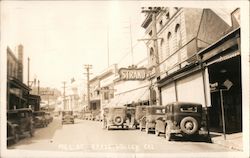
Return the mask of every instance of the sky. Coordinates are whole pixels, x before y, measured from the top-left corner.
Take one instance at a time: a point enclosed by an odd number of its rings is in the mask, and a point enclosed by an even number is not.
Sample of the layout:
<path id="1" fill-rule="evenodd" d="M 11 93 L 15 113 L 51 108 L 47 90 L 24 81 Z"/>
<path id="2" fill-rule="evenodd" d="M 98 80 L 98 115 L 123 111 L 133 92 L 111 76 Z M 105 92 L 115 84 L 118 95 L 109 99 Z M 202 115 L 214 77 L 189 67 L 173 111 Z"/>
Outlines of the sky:
<path id="1" fill-rule="evenodd" d="M 84 64 L 92 64 L 91 74 L 91 78 L 97 75 L 108 67 L 108 47 L 109 49 L 109 65 L 117 63 L 119 68 L 128 66 L 132 64 L 131 45 L 132 38 L 134 64 L 146 58 L 147 54 L 146 44 L 142 41 L 137 41 L 145 37 L 145 31 L 141 26 L 145 16 L 141 11 L 141 7 L 157 5 L 155 1 L 149 2 L 145 5 L 142 1 L 84 1 L 1 1 L 1 36 L 2 44 L 1 51 L 6 51 L 7 45 L 16 53 L 16 46 L 21 43 L 24 47 L 24 82 L 27 83 L 27 58 L 30 57 L 30 80 L 36 78 L 40 80 L 40 86 L 57 88 L 62 91 L 63 81 L 66 81 L 68 86 L 73 77 L 76 81 L 75 85 L 82 89 L 86 89 L 86 78 Z M 172 4 L 166 1 L 163 6 L 178 6 L 185 5 L 192 7 L 199 5 L 204 7 L 232 7 L 236 3 L 223 3 L 223 5 L 218 5 L 219 3 L 206 2 L 205 6 L 203 2 L 195 1 L 195 2 Z"/>
<path id="2" fill-rule="evenodd" d="M 27 83 L 27 58 L 30 57 L 30 81 L 35 78 L 39 79 L 42 87 L 54 87 L 59 89 L 63 86 L 62 82 L 65 81 L 69 84 L 72 77 L 83 87 L 86 82 L 84 64 L 92 64 L 92 77 L 96 75 L 108 67 L 108 49 L 109 51 L 109 65 L 117 63 L 119 67 L 125 67 L 132 64 L 131 45 L 132 40 L 134 64 L 147 57 L 147 51 L 145 43 L 137 40 L 144 37 L 145 30 L 141 26 L 142 22 L 145 17 L 141 12 L 141 6 L 140 2 L 102 1 L 92 1 L 94 2 L 82 1 L 71 2 L 63 1 L 7 1 L 2 4 L 2 38 L 4 42 L 3 47 L 9 46 L 16 56 L 16 48 L 18 44 L 22 44 L 24 48 L 24 82 Z"/>

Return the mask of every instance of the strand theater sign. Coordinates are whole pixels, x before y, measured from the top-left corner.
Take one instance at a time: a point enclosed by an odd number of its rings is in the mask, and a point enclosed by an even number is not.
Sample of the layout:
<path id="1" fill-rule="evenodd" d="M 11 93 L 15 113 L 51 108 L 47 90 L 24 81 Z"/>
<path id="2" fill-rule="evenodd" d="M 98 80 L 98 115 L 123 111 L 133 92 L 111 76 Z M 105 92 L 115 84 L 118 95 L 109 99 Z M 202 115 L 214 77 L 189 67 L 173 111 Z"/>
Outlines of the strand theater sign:
<path id="1" fill-rule="evenodd" d="M 120 79 L 123 80 L 145 80 L 147 76 L 147 69 L 145 68 L 137 68 L 133 66 L 132 67 L 126 68 L 120 68 L 118 72 L 119 74 Z"/>

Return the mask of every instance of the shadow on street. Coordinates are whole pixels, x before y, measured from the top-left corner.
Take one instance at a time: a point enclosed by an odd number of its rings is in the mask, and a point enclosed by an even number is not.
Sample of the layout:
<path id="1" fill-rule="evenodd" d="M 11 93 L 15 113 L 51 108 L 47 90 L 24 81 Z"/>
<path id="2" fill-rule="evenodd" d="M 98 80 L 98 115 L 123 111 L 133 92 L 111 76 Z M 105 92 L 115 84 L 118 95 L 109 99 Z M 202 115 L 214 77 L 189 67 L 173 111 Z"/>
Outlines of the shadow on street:
<path id="1" fill-rule="evenodd" d="M 37 128 L 36 127 L 35 132 L 33 137 L 28 136 L 24 138 L 21 139 L 18 143 L 14 144 L 12 143 L 8 145 L 8 149 L 15 149 L 15 146 L 17 146 L 21 144 L 25 144 L 26 145 L 31 144 L 37 141 L 42 140 L 47 140 L 52 139 L 56 131 L 62 128 L 61 122 L 60 118 L 55 118 L 47 127 L 41 128 Z M 42 134 L 45 133 L 47 134 Z"/>

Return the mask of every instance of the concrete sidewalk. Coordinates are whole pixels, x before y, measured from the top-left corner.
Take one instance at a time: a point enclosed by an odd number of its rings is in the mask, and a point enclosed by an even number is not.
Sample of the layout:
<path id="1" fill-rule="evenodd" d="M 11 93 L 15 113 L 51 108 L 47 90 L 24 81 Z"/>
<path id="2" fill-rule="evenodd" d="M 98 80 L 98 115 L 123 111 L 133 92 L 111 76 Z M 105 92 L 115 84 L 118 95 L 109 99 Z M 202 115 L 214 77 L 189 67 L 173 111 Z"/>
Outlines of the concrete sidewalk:
<path id="1" fill-rule="evenodd" d="M 242 137 L 242 133 L 226 134 L 226 139 L 224 139 L 224 135 L 222 133 L 210 132 L 211 139 L 213 143 L 221 145 L 226 147 L 232 149 L 240 151 L 243 151 L 243 144 Z"/>

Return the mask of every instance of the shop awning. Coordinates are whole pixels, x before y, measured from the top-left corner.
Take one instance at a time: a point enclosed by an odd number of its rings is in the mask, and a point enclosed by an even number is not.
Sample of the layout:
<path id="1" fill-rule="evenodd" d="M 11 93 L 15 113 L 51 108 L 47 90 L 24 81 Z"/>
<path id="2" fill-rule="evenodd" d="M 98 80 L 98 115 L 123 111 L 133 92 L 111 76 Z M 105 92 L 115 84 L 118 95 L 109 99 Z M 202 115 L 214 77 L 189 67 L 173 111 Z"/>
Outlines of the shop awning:
<path id="1" fill-rule="evenodd" d="M 113 104 L 120 105 L 124 105 L 134 103 L 132 102 L 137 103 L 143 101 L 149 100 L 149 89 L 147 85 L 146 87 L 144 87 L 131 91 L 119 94 L 115 100 L 115 103 Z"/>

